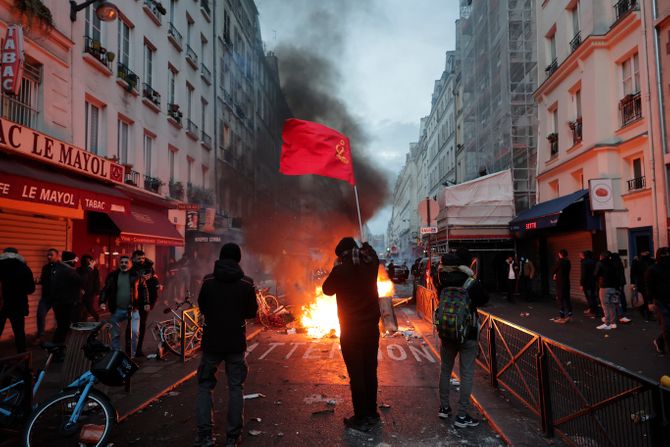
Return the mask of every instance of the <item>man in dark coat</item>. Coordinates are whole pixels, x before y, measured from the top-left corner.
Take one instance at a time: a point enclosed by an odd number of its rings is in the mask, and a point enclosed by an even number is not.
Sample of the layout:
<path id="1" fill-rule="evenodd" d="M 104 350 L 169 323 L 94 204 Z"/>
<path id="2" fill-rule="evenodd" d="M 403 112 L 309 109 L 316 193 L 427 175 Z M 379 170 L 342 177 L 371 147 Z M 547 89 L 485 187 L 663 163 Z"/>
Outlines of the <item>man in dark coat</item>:
<path id="1" fill-rule="evenodd" d="M 585 317 L 596 318 L 601 316 L 601 312 L 598 303 L 595 273 L 596 262 L 593 258 L 593 251 L 587 250 L 580 253 L 581 266 L 580 277 L 580 286 L 585 296 L 588 307 L 584 312 Z"/>
<path id="2" fill-rule="evenodd" d="M 96 309 L 96 305 L 95 301 L 99 294 L 100 290 L 100 278 L 99 271 L 95 265 L 95 262 L 91 255 L 84 255 L 81 260 L 81 264 L 77 271 L 81 278 L 83 294 L 79 308 L 79 321 L 87 321 L 88 313 L 92 316 L 96 322 L 100 320 Z"/>
<path id="3" fill-rule="evenodd" d="M 378 256 L 372 247 L 365 242 L 360 250 L 352 237 L 345 237 L 337 245 L 335 251 L 337 258 L 335 265 L 323 284 L 323 293 L 327 295 L 336 295 L 338 314 L 341 330 L 340 342 L 342 354 L 349 375 L 354 415 L 343 420 L 348 427 L 361 431 L 368 431 L 381 420 L 377 410 L 377 355 L 379 343 L 379 322 L 380 314 L 377 281 L 379 262 Z"/>
<path id="4" fill-rule="evenodd" d="M 661 333 L 653 342 L 656 351 L 661 353 L 670 351 L 670 248 L 666 247 L 662 247 L 657 250 L 656 263 L 648 269 L 645 274 L 645 284 L 649 299 L 653 302 L 655 313 L 661 327 Z"/>
<path id="5" fill-rule="evenodd" d="M 54 273 L 51 284 L 51 292 L 53 299 L 53 305 L 57 326 L 53 339 L 54 343 L 60 344 L 64 343 L 68 331 L 74 317 L 74 311 L 81 296 L 81 279 L 76 270 L 75 265 L 78 260 L 75 253 L 65 250 L 62 254 L 62 262 L 56 264 Z"/>
<path id="6" fill-rule="evenodd" d="M 133 251 L 132 261 L 133 265 L 132 269 L 137 272 L 139 280 L 139 285 L 138 292 L 143 295 L 142 299 L 149 304 L 149 310 L 145 310 L 144 306 L 139 308 L 139 314 L 140 318 L 139 327 L 139 334 L 137 342 L 137 350 L 135 354 L 136 357 L 143 357 L 143 342 L 146 330 L 146 324 L 150 310 L 154 307 L 158 297 L 159 282 L 154 267 L 154 262 L 146 258 L 144 251 L 140 250 Z"/>
<path id="7" fill-rule="evenodd" d="M 0 278 L 2 302 L 0 312 L 0 337 L 4 331 L 6 320 L 9 319 L 12 327 L 17 353 L 26 352 L 25 323 L 24 318 L 29 314 L 28 301 L 28 295 L 35 291 L 35 285 L 32 271 L 26 264 L 24 259 L 15 248 L 7 247 L 0 256 Z"/>
<path id="8" fill-rule="evenodd" d="M 212 436 L 213 422 L 213 409 L 212 394 L 217 382 L 217 371 L 221 362 L 225 362 L 229 390 L 227 424 L 226 432 L 227 436 L 226 445 L 233 446 L 239 443 L 243 427 L 243 387 L 248 371 L 245 359 L 246 342 L 245 319 L 255 318 L 258 308 L 253 280 L 245 275 L 239 264 L 241 257 L 240 247 L 233 243 L 227 243 L 221 248 L 219 260 L 215 262 L 213 272 L 205 277 L 197 300 L 205 322 L 202 343 L 203 356 L 198 371 L 198 388 L 196 406 L 198 437 L 196 445 L 202 447 L 215 446 Z"/>
<path id="9" fill-rule="evenodd" d="M 572 316 L 572 307 L 570 293 L 570 276 L 571 264 L 568 258 L 568 253 L 566 249 L 561 249 L 558 253 L 558 260 L 552 272 L 553 274 L 553 278 L 556 282 L 556 292 L 560 310 L 559 313 L 559 317 L 551 320 L 557 323 L 567 323 Z"/>
<path id="10" fill-rule="evenodd" d="M 45 334 L 45 328 L 46 316 L 53 306 L 53 298 L 51 290 L 51 284 L 56 268 L 60 261 L 60 255 L 58 249 L 54 248 L 48 249 L 46 254 L 47 262 L 42 268 L 38 284 L 41 285 L 41 295 L 36 314 L 36 318 L 38 334 L 38 338 L 43 338 Z"/>

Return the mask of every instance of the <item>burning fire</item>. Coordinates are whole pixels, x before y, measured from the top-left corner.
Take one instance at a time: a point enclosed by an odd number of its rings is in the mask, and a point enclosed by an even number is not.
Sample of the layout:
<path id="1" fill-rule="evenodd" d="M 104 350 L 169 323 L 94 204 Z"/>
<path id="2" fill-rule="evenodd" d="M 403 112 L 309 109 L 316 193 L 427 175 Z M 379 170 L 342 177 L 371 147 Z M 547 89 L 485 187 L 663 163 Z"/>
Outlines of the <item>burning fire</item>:
<path id="1" fill-rule="evenodd" d="M 307 330 L 308 336 L 315 338 L 321 338 L 329 334 L 339 337 L 340 333 L 340 327 L 337 312 L 336 296 L 325 296 L 320 286 L 315 289 L 315 298 L 313 303 L 302 307 L 302 312 L 301 323 Z M 389 278 L 384 267 L 380 265 L 377 281 L 377 285 L 379 297 L 392 297 L 394 294 L 394 284 Z"/>

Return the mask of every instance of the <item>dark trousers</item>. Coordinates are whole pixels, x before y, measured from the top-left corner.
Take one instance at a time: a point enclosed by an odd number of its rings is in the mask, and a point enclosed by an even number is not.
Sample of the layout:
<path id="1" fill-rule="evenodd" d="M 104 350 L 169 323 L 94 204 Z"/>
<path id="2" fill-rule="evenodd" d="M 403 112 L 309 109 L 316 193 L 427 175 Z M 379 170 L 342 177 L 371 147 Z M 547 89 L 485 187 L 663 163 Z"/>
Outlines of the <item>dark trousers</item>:
<path id="1" fill-rule="evenodd" d="M 137 343 L 137 352 L 142 353 L 143 349 L 143 343 L 146 330 L 146 325 L 148 317 L 149 311 L 145 311 L 142 307 L 139 311 L 140 318 L 139 329 L 139 333 Z"/>
<path id="2" fill-rule="evenodd" d="M 509 279 L 508 277 L 507 282 L 507 300 L 511 302 L 512 300 L 513 302 L 513 296 L 516 290 L 516 279 Z"/>
<path id="3" fill-rule="evenodd" d="M 99 321 L 99 315 L 95 307 L 94 302 L 95 296 L 84 296 L 80 304 L 79 309 L 79 313 L 78 317 L 79 321 L 87 321 L 89 313 L 93 317 L 96 322 Z"/>
<path id="4" fill-rule="evenodd" d="M 53 343 L 64 343 L 71 323 L 72 322 L 74 306 L 68 303 L 54 303 L 53 307 L 56 319 L 57 327 L 53 337 Z"/>
<path id="5" fill-rule="evenodd" d="M 46 316 L 50 309 L 52 309 L 53 305 L 52 301 L 44 297 L 41 297 L 38 306 L 36 314 L 37 327 L 38 331 L 38 336 L 43 337 L 45 333 L 45 326 Z"/>
<path id="6" fill-rule="evenodd" d="M 12 312 L 5 312 L 4 310 L 0 312 L 0 337 L 4 331 L 6 320 L 9 319 L 14 335 L 14 339 L 17 353 L 21 353 L 26 351 L 25 322 L 24 316 L 19 311 L 18 313 Z"/>
<path id="7" fill-rule="evenodd" d="M 370 328 L 363 333 L 342 333 L 340 341 L 343 358 L 349 375 L 354 415 L 358 417 L 377 416 L 377 410 L 377 359 L 379 343 L 379 333 L 378 328 L 375 324 L 374 328 Z"/>
<path id="8" fill-rule="evenodd" d="M 587 304 L 591 312 L 592 313 L 597 316 L 600 316 L 602 313 L 599 308 L 599 300 L 595 288 L 593 289 L 584 288 L 584 294 L 587 301 Z"/>
<path id="9" fill-rule="evenodd" d="M 198 388 L 196 400 L 196 414 L 198 434 L 200 438 L 212 435 L 213 423 L 213 391 L 217 383 L 216 375 L 221 361 L 225 362 L 225 369 L 227 377 L 229 394 L 226 432 L 229 439 L 236 439 L 242 434 L 244 408 L 243 391 L 244 383 L 248 373 L 248 369 L 245 359 L 245 353 L 219 354 L 204 352 L 198 370 Z"/>
<path id="10" fill-rule="evenodd" d="M 659 323 L 661 330 L 661 332 L 656 339 L 657 344 L 660 348 L 666 352 L 670 352 L 670 304 L 662 304 L 656 301 L 655 305 L 655 309 L 656 317 Z"/>
<path id="11" fill-rule="evenodd" d="M 572 307 L 569 287 L 565 287 L 563 288 L 557 288 L 557 299 L 559 303 L 560 311 L 560 316 L 563 317 L 568 316 L 572 316 Z"/>

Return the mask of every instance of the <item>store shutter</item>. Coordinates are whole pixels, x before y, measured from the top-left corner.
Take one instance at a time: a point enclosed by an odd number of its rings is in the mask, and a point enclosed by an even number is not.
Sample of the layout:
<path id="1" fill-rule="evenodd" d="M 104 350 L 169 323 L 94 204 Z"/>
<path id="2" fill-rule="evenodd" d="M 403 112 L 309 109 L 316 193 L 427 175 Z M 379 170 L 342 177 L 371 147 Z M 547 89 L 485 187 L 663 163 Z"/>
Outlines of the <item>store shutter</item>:
<path id="1" fill-rule="evenodd" d="M 560 249 L 566 249 L 568 252 L 568 258 L 571 263 L 570 281 L 571 283 L 571 296 L 574 303 L 576 301 L 585 302 L 584 295 L 580 288 L 581 265 L 579 255 L 582 251 L 589 250 L 593 250 L 593 243 L 592 234 L 587 231 L 576 232 L 552 236 L 548 238 L 548 250 L 550 272 L 556 262 L 556 255 Z M 550 288 L 554 291 L 555 283 L 552 279 Z"/>
<path id="2" fill-rule="evenodd" d="M 27 264 L 31 269 L 35 278 L 39 277 L 42 267 L 46 261 L 46 250 L 52 247 L 62 251 L 66 249 L 68 240 L 67 220 L 54 218 L 37 217 L 4 212 L 0 212 L 0 251 L 6 247 L 15 247 L 25 259 Z M 29 315 L 26 319 L 26 334 L 31 335 L 37 332 L 35 317 L 41 291 L 41 287 L 37 285 L 35 293 L 29 297 Z M 47 330 L 56 326 L 52 311 L 47 316 Z M 8 323 L 2 336 L 3 340 L 14 337 Z"/>

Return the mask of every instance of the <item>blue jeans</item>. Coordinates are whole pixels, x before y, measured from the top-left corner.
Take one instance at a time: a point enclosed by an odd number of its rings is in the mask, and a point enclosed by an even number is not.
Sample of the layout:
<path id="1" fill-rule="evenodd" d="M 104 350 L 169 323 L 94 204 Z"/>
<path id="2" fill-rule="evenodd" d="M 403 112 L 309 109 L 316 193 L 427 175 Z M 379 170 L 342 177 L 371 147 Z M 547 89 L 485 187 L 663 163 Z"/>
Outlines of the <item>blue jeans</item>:
<path id="1" fill-rule="evenodd" d="M 120 333 L 121 335 L 120 323 L 128 320 L 128 309 L 116 309 L 112 315 L 110 321 L 112 324 L 111 332 L 112 336 L 112 348 L 116 350 L 120 350 Z M 138 310 L 134 309 L 131 313 L 131 348 L 130 357 L 134 356 L 137 348 L 137 343 L 139 332 L 140 315 Z"/>

